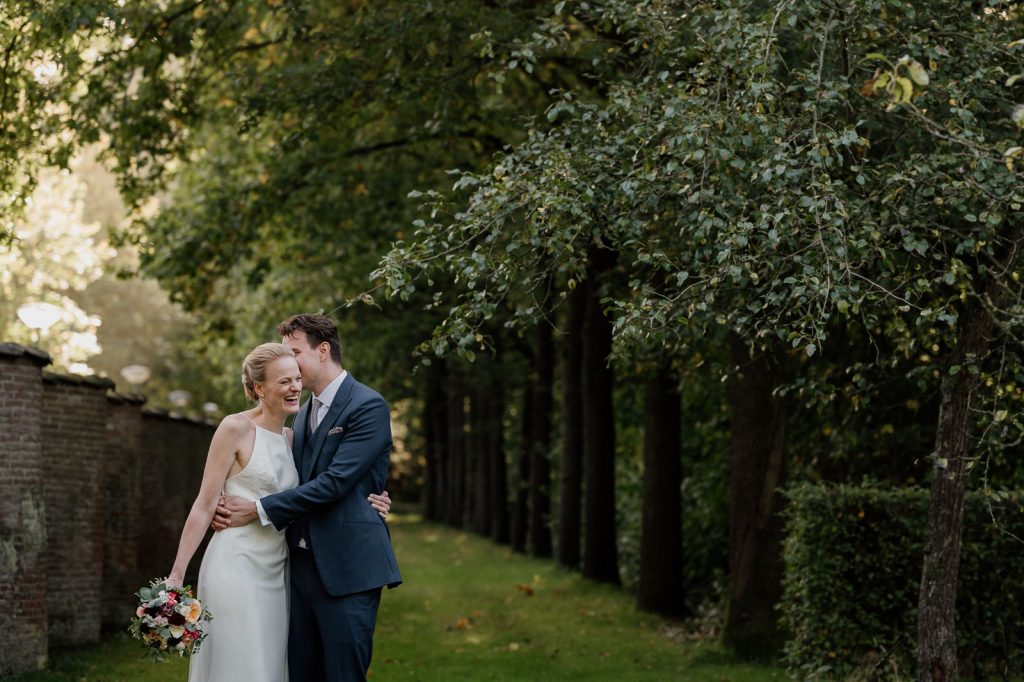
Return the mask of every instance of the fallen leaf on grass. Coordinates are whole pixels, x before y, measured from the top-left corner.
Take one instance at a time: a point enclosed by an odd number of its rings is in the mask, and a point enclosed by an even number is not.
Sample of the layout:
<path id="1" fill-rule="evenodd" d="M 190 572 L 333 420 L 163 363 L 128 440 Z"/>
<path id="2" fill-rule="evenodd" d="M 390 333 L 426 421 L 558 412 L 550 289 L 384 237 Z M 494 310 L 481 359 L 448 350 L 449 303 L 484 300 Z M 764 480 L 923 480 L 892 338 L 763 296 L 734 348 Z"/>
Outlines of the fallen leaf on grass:
<path id="1" fill-rule="evenodd" d="M 454 624 L 449 625 L 447 629 L 450 631 L 453 630 L 463 630 L 467 629 L 470 625 L 470 619 L 463 617 L 457 620 Z"/>
<path id="2" fill-rule="evenodd" d="M 523 592 L 525 596 L 532 596 L 534 593 L 534 589 L 531 585 L 527 584 L 519 584 L 515 586 L 519 591 Z"/>

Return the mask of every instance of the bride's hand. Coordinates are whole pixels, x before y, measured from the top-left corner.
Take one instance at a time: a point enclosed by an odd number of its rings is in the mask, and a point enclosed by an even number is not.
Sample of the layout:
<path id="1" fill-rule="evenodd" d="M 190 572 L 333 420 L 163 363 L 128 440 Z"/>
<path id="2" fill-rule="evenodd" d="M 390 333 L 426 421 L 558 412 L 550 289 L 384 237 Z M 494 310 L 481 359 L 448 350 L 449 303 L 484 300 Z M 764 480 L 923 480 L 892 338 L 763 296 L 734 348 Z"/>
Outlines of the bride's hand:
<path id="1" fill-rule="evenodd" d="M 259 519 L 255 502 L 234 496 L 223 496 L 220 500 L 211 525 L 215 530 L 222 530 L 228 528 L 241 527 Z"/>
<path id="2" fill-rule="evenodd" d="M 391 505 L 391 499 L 388 492 L 385 490 L 380 495 L 374 494 L 370 494 L 367 499 L 371 505 L 378 513 L 382 519 L 386 519 L 389 513 Z"/>
<path id="3" fill-rule="evenodd" d="M 183 579 L 181 576 L 169 575 L 164 582 L 167 587 L 175 587 L 180 588 L 183 584 Z"/>
<path id="4" fill-rule="evenodd" d="M 230 527 L 231 513 L 225 506 L 225 498 L 222 496 L 219 500 L 217 509 L 216 509 L 214 517 L 211 523 L 211 528 L 215 531 L 220 531 Z"/>

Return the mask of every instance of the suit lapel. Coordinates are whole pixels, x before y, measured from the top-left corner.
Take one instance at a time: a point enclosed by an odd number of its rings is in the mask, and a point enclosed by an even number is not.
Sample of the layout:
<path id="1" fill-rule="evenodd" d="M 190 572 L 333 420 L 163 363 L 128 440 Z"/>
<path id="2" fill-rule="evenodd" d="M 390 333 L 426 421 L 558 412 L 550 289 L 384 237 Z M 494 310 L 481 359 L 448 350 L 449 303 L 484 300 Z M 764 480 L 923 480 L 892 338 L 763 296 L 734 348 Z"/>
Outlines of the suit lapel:
<path id="1" fill-rule="evenodd" d="M 306 467 L 304 480 L 310 480 L 328 433 L 335 424 L 347 405 L 350 401 L 355 379 L 349 374 L 339 388 L 326 415 L 312 436 L 312 445 L 311 454 L 304 463 Z"/>
<path id="2" fill-rule="evenodd" d="M 298 471 L 303 471 L 302 463 L 304 447 L 308 429 L 309 417 L 309 411 L 312 401 L 311 396 L 300 408 L 293 421 L 293 426 L 294 438 L 292 450 L 295 466 Z"/>

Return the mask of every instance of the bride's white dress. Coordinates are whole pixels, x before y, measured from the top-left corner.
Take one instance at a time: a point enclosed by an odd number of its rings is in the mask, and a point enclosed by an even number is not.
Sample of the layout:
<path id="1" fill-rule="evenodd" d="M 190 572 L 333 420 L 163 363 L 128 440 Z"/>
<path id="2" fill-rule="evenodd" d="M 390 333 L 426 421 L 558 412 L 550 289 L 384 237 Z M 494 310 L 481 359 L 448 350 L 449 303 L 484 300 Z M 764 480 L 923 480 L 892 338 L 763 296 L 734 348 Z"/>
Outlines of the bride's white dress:
<path id="1" fill-rule="evenodd" d="M 287 636 L 288 632 L 287 551 L 284 533 L 256 521 L 240 528 L 231 528 L 215 533 L 207 548 L 200 568 L 197 595 L 213 615 L 199 652 L 191 657 L 188 682 L 287 682 Z M 225 482 L 225 494 L 253 500 L 297 486 L 298 478 L 286 436 L 257 427 L 253 451 L 245 468 Z"/>

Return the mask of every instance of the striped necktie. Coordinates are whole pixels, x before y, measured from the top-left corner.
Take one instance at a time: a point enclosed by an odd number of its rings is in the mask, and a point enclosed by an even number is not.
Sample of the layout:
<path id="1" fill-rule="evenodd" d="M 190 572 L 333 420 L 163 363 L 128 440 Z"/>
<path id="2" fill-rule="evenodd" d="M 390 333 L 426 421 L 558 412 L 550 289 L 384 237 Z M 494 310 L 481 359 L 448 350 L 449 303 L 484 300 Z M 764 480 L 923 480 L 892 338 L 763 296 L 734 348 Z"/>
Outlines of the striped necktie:
<path id="1" fill-rule="evenodd" d="M 319 413 L 320 407 L 324 404 L 317 398 L 313 396 L 310 418 L 310 423 L 311 431 L 315 432 L 319 422 Z"/>

